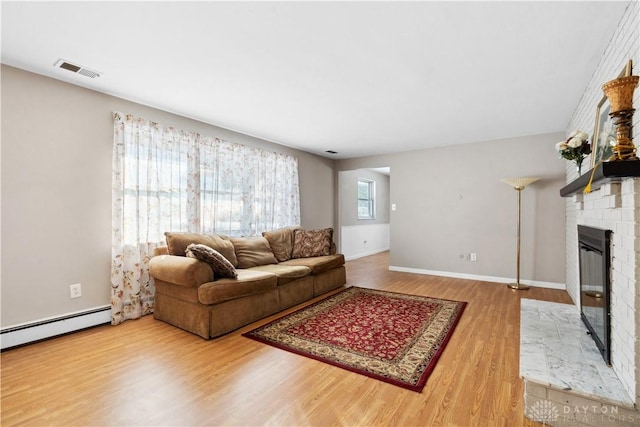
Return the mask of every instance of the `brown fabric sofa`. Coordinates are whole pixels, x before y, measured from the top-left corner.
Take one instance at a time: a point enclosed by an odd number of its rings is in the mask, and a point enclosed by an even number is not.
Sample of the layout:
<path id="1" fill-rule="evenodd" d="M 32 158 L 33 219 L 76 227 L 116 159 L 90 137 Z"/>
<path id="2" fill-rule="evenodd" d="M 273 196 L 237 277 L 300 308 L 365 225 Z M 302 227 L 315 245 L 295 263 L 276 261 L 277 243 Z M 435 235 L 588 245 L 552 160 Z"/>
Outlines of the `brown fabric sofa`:
<path id="1" fill-rule="evenodd" d="M 221 335 L 340 287 L 346 283 L 345 260 L 343 254 L 336 254 L 332 239 L 332 229 L 316 230 L 303 230 L 298 227 L 291 227 L 263 233 L 260 237 L 239 238 L 191 233 L 165 233 L 168 245 L 156 249 L 155 255 L 150 261 L 150 274 L 154 279 L 156 291 L 155 298 L 154 317 L 207 339 Z M 190 244 L 201 244 L 214 249 L 236 268 L 237 278 L 215 277 L 211 264 L 198 259 L 184 256 Z"/>

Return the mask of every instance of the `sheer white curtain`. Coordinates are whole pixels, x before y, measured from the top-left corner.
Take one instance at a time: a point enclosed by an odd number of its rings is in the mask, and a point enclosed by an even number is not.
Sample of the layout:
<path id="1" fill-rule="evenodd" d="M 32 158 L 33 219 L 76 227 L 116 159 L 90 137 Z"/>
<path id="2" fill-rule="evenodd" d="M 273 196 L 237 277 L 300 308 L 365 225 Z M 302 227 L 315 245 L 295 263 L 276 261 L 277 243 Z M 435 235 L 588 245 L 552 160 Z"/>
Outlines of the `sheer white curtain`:
<path id="1" fill-rule="evenodd" d="M 149 273 L 149 261 L 155 247 L 165 244 L 164 231 L 182 231 L 227 234 L 233 236 L 256 235 L 263 231 L 300 223 L 297 159 L 292 156 L 267 151 L 160 125 L 143 119 L 116 112 L 112 115 L 114 120 L 112 215 L 113 227 L 111 280 L 112 286 L 112 325 L 151 313 L 153 309 L 154 285 Z"/>
<path id="2" fill-rule="evenodd" d="M 263 150 L 211 138 L 201 137 L 199 142 L 201 184 L 201 230 L 206 233 L 219 233 L 234 236 L 248 236 L 288 225 L 300 224 L 300 216 L 297 159 L 291 156 Z"/>

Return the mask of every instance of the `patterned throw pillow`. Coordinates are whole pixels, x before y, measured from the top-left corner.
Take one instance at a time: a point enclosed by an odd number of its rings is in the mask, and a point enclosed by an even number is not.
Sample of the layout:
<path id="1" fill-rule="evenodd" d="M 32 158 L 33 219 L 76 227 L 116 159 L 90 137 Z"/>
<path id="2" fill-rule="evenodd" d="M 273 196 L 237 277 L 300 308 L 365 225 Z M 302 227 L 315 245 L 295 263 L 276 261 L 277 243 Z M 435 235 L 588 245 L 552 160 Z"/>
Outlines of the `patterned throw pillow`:
<path id="1" fill-rule="evenodd" d="M 186 251 L 186 256 L 189 257 L 198 259 L 205 262 L 210 265 L 214 273 L 214 276 L 227 277 L 236 279 L 238 276 L 236 269 L 224 256 L 214 249 L 202 244 L 188 244 Z"/>
<path id="2" fill-rule="evenodd" d="M 294 230 L 294 241 L 293 245 L 292 258 L 306 258 L 310 257 L 331 255 L 332 238 L 333 230 L 332 228 L 325 228 L 327 229 L 315 230 L 308 230 L 298 229 Z"/>

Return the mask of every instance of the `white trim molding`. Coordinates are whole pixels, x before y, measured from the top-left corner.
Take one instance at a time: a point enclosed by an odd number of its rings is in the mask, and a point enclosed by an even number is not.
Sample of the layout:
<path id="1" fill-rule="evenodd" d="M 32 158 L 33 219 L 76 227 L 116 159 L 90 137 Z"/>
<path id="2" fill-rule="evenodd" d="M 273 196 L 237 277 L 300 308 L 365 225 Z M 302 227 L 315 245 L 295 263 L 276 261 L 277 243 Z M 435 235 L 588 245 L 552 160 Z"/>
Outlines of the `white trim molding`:
<path id="1" fill-rule="evenodd" d="M 475 275 L 471 274 L 441 271 L 418 269 L 393 266 L 389 266 L 389 271 L 395 271 L 426 275 L 430 275 L 481 281 L 500 283 L 511 283 L 515 282 L 515 278 L 509 278 L 490 276 Z M 561 283 L 526 280 L 520 280 L 521 284 L 530 286 L 564 290 L 566 289 L 566 285 Z"/>
<path id="2" fill-rule="evenodd" d="M 111 307 L 108 305 L 90 309 L 47 318 L 3 328 L 0 331 L 0 348 L 3 350 L 61 335 L 104 324 L 109 324 L 111 321 Z"/>
<path id="3" fill-rule="evenodd" d="M 351 260 L 383 252 L 390 250 L 390 223 L 384 223 L 382 224 L 350 225 L 341 227 L 340 250 L 344 255 L 346 260 Z"/>

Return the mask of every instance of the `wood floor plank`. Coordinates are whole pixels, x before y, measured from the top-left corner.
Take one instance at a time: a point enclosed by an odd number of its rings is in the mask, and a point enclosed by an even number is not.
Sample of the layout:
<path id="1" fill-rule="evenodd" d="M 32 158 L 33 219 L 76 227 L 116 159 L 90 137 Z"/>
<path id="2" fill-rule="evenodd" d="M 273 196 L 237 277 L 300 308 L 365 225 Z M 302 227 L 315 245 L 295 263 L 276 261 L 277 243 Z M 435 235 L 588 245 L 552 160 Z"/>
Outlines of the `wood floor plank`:
<path id="1" fill-rule="evenodd" d="M 207 341 L 147 316 L 118 326 L 103 326 L 6 351 L 1 354 L 1 399 L 0 422 L 2 426 L 138 425 L 313 426 L 538 426 L 523 417 L 523 385 L 518 375 L 520 298 L 529 298 L 571 303 L 565 291 L 536 288 L 516 293 L 501 284 L 388 271 L 389 253 L 385 253 L 347 262 L 348 285 L 464 301 L 469 302 L 457 327 L 421 394 L 410 391 L 244 338 L 240 334 L 280 316 L 275 315 L 214 340 Z"/>

